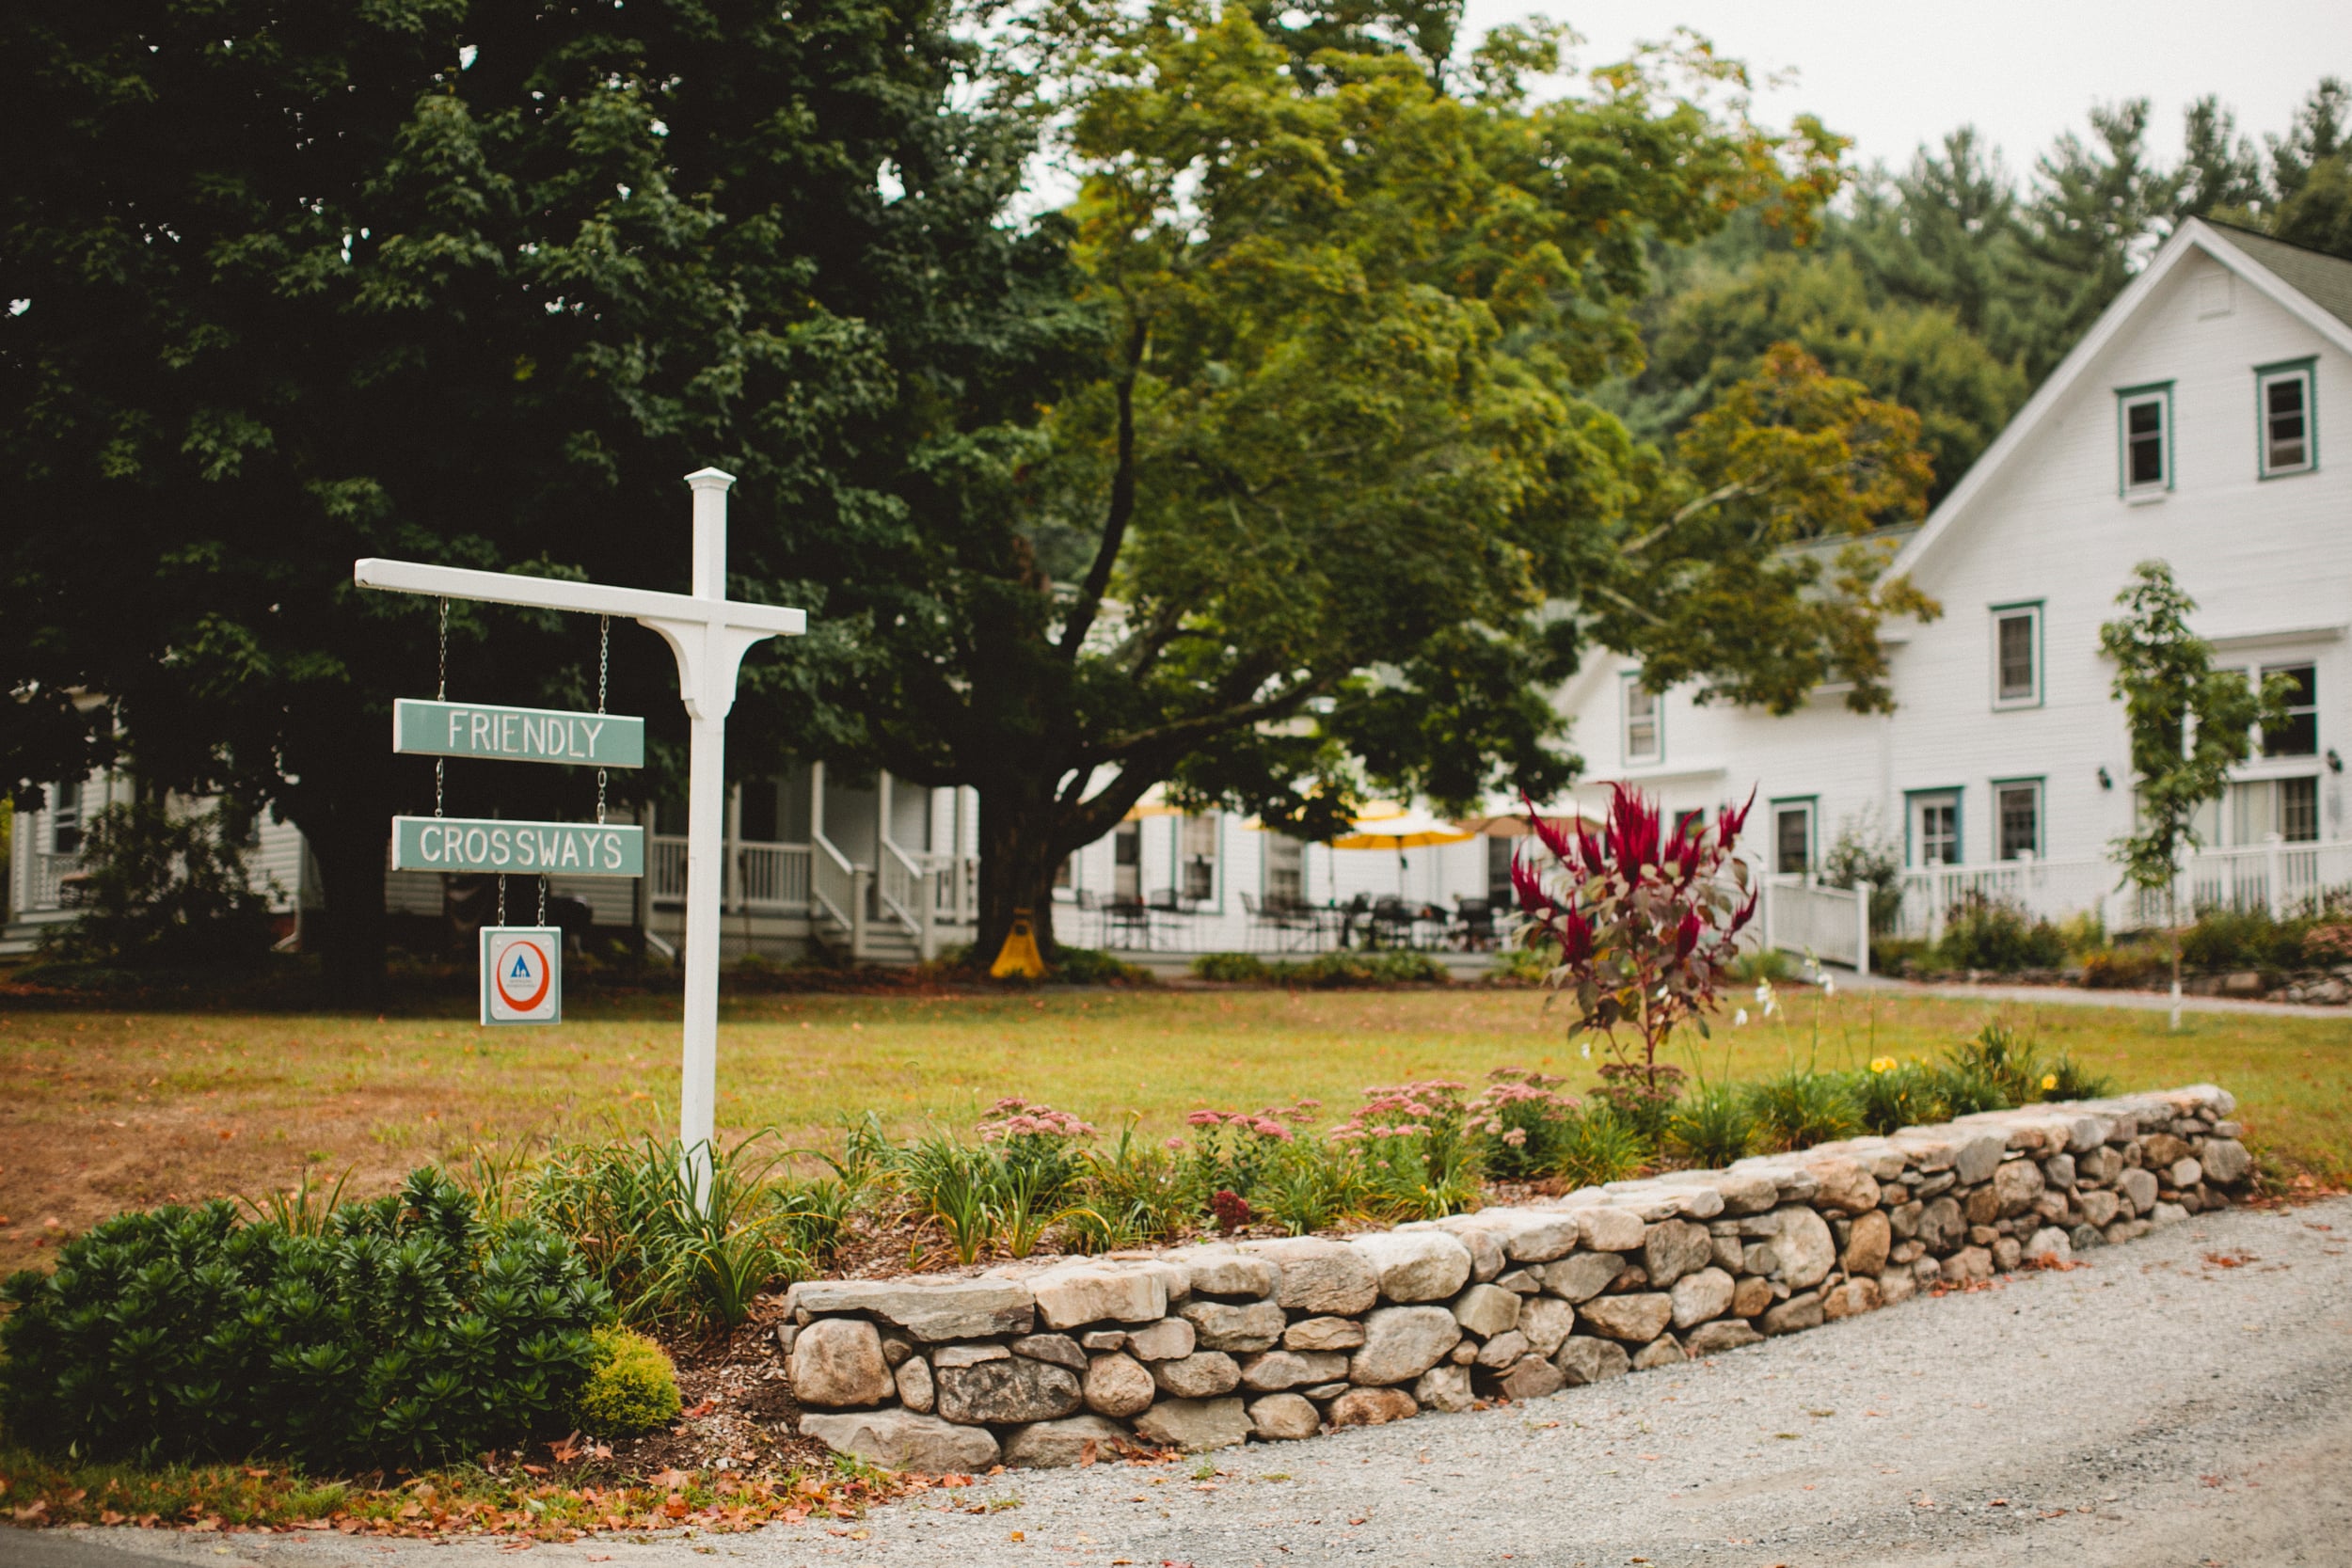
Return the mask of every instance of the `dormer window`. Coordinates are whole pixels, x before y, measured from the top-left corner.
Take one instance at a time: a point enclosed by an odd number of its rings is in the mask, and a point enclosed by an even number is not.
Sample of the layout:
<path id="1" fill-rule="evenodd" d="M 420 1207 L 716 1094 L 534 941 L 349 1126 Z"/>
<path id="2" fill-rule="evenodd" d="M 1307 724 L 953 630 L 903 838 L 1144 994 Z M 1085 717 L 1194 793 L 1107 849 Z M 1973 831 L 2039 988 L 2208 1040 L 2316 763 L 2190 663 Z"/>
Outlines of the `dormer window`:
<path id="1" fill-rule="evenodd" d="M 2306 360 L 2257 369 L 2257 385 L 2262 478 L 2311 471 L 2317 465 L 2313 423 L 2313 360 Z"/>
<path id="2" fill-rule="evenodd" d="M 2171 391 L 2169 383 L 2155 386 L 2122 389 L 2119 394 L 2122 493 L 2128 499 L 2148 499 L 2160 496 L 2171 488 Z"/>
<path id="3" fill-rule="evenodd" d="M 1624 758 L 1628 764 L 1662 762 L 1662 728 L 1659 696 L 1643 686 L 1638 674 L 1628 674 L 1623 681 L 1624 742 Z"/>

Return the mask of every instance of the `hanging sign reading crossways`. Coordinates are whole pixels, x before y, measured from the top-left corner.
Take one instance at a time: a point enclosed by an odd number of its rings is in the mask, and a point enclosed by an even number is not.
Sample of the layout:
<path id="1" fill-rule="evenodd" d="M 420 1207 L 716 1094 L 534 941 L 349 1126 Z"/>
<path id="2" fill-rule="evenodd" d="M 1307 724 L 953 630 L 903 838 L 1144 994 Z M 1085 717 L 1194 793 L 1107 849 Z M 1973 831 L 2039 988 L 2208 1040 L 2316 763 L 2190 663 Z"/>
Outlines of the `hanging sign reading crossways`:
<path id="1" fill-rule="evenodd" d="M 394 704 L 394 751 L 404 753 L 570 764 L 611 768 L 641 768 L 644 762 L 644 719 L 635 717 L 402 698 Z"/>
<path id="2" fill-rule="evenodd" d="M 561 1022 L 561 970 L 563 933 L 558 927 L 486 927 L 481 929 L 482 987 L 481 1018 L 482 1024 L 552 1023 Z"/>
<path id="3" fill-rule="evenodd" d="M 418 816 L 393 817 L 393 870 L 409 871 L 635 878 L 644 874 L 644 829 L 631 825 Z"/>

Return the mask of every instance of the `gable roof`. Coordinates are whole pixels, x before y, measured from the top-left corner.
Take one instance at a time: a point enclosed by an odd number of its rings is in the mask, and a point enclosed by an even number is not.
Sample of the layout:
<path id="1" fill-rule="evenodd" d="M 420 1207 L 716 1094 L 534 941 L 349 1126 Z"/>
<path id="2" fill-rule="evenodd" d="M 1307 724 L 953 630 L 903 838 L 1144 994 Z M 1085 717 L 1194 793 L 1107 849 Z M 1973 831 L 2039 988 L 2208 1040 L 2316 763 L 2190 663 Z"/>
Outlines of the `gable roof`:
<path id="1" fill-rule="evenodd" d="M 2105 311 L 1897 555 L 1889 571 L 1910 572 L 1931 554 L 1977 496 L 2009 465 L 2038 425 L 2059 404 L 2169 275 L 2192 252 L 2202 252 L 2309 325 L 2340 351 L 2352 356 L 2352 262 L 2252 233 L 2192 218 L 2185 221 L 2151 261 Z"/>

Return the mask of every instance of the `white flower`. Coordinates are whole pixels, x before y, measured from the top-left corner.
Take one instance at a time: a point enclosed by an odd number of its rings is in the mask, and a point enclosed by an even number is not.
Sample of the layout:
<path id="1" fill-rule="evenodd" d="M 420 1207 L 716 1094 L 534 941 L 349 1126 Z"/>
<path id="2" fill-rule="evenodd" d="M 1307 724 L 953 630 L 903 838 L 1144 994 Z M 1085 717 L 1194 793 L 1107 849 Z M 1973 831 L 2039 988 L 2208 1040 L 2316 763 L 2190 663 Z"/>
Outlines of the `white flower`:
<path id="1" fill-rule="evenodd" d="M 1746 1008 L 1738 1008 L 1735 1013 L 1735 1026 L 1743 1026 L 1749 1022 L 1749 1016 Z"/>
<path id="2" fill-rule="evenodd" d="M 1836 988 L 1834 975 L 1824 974 L 1822 984 L 1825 996 L 1834 997 L 1836 991 Z"/>
<path id="3" fill-rule="evenodd" d="M 1589 1060 L 1592 1054 L 1589 1039 L 1581 1045 L 1581 1054 L 1583 1058 Z"/>
<path id="4" fill-rule="evenodd" d="M 1772 998 L 1772 989 L 1768 979 L 1759 981 L 1755 990 L 1755 1000 L 1760 1005 L 1769 1005 Z"/>

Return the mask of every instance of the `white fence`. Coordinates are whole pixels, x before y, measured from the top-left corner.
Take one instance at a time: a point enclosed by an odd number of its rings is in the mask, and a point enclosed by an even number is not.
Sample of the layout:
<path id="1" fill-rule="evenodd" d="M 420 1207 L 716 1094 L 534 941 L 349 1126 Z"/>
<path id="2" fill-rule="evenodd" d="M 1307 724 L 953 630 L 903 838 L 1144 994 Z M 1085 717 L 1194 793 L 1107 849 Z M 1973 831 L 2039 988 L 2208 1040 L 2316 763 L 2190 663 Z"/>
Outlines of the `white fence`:
<path id="1" fill-rule="evenodd" d="M 1769 879 L 1762 887 L 1759 904 L 1760 940 L 1765 946 L 1805 955 L 1867 974 L 1869 967 L 1868 903 L 1866 892 L 1835 888 L 1793 879 Z"/>
<path id="2" fill-rule="evenodd" d="M 1931 867 L 1904 873 L 1896 934 L 1911 938 L 1938 939 L 1952 911 L 1985 900 L 2008 904 L 2039 918 L 2058 921 L 2095 911 L 2111 932 L 2160 924 L 2165 914 L 2163 898 L 2122 889 L 2118 863 L 2103 858 L 2047 862 L 2024 860 L 1993 865 Z M 2200 851 L 2185 860 L 2176 894 L 2183 919 L 2199 910 L 2223 908 L 2287 916 L 2322 893 L 2352 887 L 2352 841 L 2300 844 L 2279 843 Z"/>

